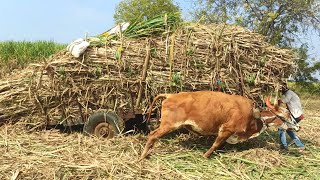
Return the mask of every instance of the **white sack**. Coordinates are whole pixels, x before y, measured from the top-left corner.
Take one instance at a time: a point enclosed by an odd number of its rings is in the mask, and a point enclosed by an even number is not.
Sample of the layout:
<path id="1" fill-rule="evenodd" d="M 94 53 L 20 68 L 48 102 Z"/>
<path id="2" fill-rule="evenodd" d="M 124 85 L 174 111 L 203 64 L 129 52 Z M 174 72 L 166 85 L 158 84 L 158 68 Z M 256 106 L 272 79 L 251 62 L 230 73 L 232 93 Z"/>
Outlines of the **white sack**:
<path id="1" fill-rule="evenodd" d="M 75 40 L 67 46 L 67 50 L 75 57 L 80 57 L 80 55 L 84 53 L 87 48 L 90 44 L 90 43 L 81 38 Z"/>

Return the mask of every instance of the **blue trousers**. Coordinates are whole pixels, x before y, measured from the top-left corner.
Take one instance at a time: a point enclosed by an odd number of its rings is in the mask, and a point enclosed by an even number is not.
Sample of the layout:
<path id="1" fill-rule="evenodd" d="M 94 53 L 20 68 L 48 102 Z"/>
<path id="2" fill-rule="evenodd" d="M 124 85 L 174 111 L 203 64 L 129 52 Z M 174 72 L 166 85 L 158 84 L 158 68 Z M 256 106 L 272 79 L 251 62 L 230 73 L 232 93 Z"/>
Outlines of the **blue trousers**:
<path id="1" fill-rule="evenodd" d="M 282 129 L 278 129 L 278 131 L 280 139 L 280 144 L 285 147 L 288 147 L 286 136 L 286 132 L 287 133 L 296 145 L 296 146 L 300 148 L 304 148 L 304 144 L 303 144 L 295 133 L 294 131 L 286 130 Z"/>

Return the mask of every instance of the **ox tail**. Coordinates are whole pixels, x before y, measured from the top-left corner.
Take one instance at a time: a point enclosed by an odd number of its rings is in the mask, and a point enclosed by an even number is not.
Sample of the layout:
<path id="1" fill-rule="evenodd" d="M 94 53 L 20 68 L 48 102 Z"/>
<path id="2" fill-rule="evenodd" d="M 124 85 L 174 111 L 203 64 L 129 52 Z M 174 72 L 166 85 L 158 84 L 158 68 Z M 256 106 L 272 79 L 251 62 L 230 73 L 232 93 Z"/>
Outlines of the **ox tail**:
<path id="1" fill-rule="evenodd" d="M 170 94 L 160 94 L 156 96 L 153 101 L 149 108 L 147 114 L 148 112 L 148 116 L 146 120 L 148 123 L 149 121 L 151 116 L 152 110 L 153 107 L 156 101 L 160 98 L 165 98 L 169 97 Z"/>

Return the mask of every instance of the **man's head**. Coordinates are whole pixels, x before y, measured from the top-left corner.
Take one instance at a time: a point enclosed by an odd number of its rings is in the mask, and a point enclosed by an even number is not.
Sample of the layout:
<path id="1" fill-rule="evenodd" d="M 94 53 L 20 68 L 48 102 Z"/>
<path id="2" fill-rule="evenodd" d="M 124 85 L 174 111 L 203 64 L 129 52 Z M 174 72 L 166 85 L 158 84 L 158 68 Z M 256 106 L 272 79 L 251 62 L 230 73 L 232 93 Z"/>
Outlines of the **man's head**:
<path id="1" fill-rule="evenodd" d="M 280 88 L 281 93 L 282 91 L 282 94 L 284 94 L 289 90 L 286 82 L 282 82 L 284 83 L 281 83 Z"/>

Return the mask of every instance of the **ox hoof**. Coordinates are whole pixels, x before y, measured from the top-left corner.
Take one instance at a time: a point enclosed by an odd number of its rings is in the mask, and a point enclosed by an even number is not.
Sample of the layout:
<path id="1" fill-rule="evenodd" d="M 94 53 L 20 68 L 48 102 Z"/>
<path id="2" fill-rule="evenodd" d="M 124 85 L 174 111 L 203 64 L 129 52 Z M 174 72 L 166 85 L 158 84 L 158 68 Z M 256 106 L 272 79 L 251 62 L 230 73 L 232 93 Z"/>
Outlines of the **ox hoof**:
<path id="1" fill-rule="evenodd" d="M 141 161 L 146 158 L 146 155 L 142 156 L 140 156 L 139 161 Z"/>
<path id="2" fill-rule="evenodd" d="M 140 157 L 138 160 L 138 162 L 142 161 L 144 158 L 145 157 Z"/>
<path id="3" fill-rule="evenodd" d="M 208 159 L 210 156 L 211 155 L 206 153 L 202 155 L 204 158 Z"/>
<path id="4" fill-rule="evenodd" d="M 140 161 L 147 158 L 149 154 L 145 153 L 141 155 L 139 159 L 139 161 Z"/>

